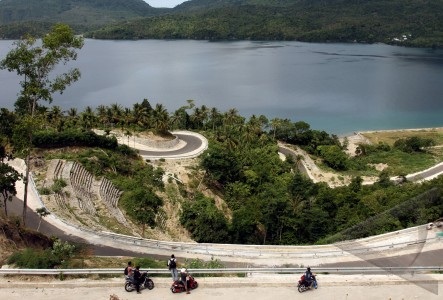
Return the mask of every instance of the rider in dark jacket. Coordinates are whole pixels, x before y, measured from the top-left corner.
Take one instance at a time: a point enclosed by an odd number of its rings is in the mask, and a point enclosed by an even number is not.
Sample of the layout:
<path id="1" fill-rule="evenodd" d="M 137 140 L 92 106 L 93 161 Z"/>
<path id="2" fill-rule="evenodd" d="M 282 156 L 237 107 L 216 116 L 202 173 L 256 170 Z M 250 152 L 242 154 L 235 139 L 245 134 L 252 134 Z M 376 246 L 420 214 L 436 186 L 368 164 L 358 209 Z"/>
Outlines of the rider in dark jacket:
<path id="1" fill-rule="evenodd" d="M 142 274 L 140 271 L 140 266 L 136 266 L 136 267 L 134 271 L 134 282 L 136 286 L 137 293 L 141 293 L 140 290 L 140 285 L 143 284 L 144 281 L 147 275 L 147 273 L 145 272 Z"/>
<path id="2" fill-rule="evenodd" d="M 305 275 L 306 286 L 310 286 L 312 283 L 312 273 L 310 267 L 308 267 L 304 275 Z"/>
<path id="3" fill-rule="evenodd" d="M 317 285 L 315 283 L 316 279 L 314 274 L 312 274 L 311 269 L 312 268 L 308 267 L 304 275 L 305 275 L 305 286 L 310 286 L 311 288 L 314 283 L 314 287 L 317 288 Z"/>

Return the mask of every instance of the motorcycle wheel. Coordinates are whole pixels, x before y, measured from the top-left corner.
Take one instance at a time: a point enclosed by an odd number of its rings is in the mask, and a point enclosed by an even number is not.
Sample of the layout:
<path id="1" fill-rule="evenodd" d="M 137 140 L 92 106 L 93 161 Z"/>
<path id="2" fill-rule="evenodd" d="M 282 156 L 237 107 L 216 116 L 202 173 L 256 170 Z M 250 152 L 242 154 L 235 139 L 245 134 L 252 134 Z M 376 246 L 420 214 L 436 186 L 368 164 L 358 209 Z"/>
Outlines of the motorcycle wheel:
<path id="1" fill-rule="evenodd" d="M 298 291 L 301 293 L 307 290 L 305 288 L 303 285 L 299 285 L 298 287 Z"/>
<path id="2" fill-rule="evenodd" d="M 196 289 L 198 287 L 198 283 L 197 282 L 193 282 L 192 286 L 189 288 L 194 289 Z"/>
<path id="3" fill-rule="evenodd" d="M 150 279 L 148 279 L 145 283 L 145 287 L 150 290 L 152 290 L 154 287 L 154 282 Z"/>
<path id="4" fill-rule="evenodd" d="M 173 293 L 177 293 L 177 291 L 175 287 L 173 285 L 171 288 L 171 292 Z"/>
<path id="5" fill-rule="evenodd" d="M 135 289 L 133 285 L 129 282 L 128 281 L 125 285 L 125 289 L 127 292 L 131 292 Z"/>

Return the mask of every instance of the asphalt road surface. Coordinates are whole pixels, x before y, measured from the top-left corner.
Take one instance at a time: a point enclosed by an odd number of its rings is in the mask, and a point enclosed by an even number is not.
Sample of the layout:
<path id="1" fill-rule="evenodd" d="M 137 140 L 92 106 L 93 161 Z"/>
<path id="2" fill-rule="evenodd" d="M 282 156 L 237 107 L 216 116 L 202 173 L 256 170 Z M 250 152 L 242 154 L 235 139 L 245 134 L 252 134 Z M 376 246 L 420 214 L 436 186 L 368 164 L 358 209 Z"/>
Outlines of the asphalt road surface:
<path id="1" fill-rule="evenodd" d="M 187 143 L 186 144 L 183 148 L 181 148 L 176 150 L 168 151 L 156 151 L 138 150 L 140 155 L 144 156 L 155 157 L 162 157 L 166 154 L 167 156 L 184 155 L 196 150 L 197 149 L 201 146 L 203 142 L 202 141 L 199 137 L 193 135 L 187 134 L 182 134 L 176 133 L 175 135 L 181 140 Z"/>
<path id="2" fill-rule="evenodd" d="M 92 251 L 93 255 L 100 256 L 115 256 L 138 257 L 148 257 L 154 259 L 166 261 L 170 257 L 171 253 L 165 253 L 165 255 L 149 254 L 126 250 L 117 247 L 103 246 L 90 244 L 85 240 L 77 236 L 72 235 L 59 229 L 48 222 L 43 217 L 39 231 L 49 236 L 57 237 L 65 241 L 76 243 L 87 244 Z M 16 216 L 21 219 L 23 204 L 23 200 L 14 197 L 12 202 L 8 202 L 8 216 Z M 35 211 L 28 208 L 27 211 L 27 217 L 26 226 L 35 230 L 38 228 L 39 218 Z M 225 267 L 245 267 L 246 263 L 225 261 L 224 262 Z M 0 300 L 4 298 L 0 298 Z"/>
<path id="3" fill-rule="evenodd" d="M 64 288 L 53 288 L 49 287 L 41 288 L 4 288 L 0 289 L 0 299 L 17 300 L 29 299 L 36 300 L 67 300 L 90 299 L 99 300 L 110 299 L 111 294 L 117 296 L 119 300 L 128 299 L 150 299 L 163 300 L 182 299 L 205 300 L 209 299 L 214 300 L 258 300 L 281 299 L 338 300 L 424 300 L 441 300 L 443 297 L 427 291 L 415 285 L 410 284 L 400 285 L 369 285 L 365 283 L 350 286 L 342 285 L 323 287 L 319 287 L 319 289 L 299 294 L 295 287 L 271 287 L 249 286 L 238 288 L 208 288 L 200 287 L 189 294 L 172 294 L 168 287 L 156 288 L 152 290 L 143 290 L 141 294 L 137 294 L 134 292 L 128 293 L 123 290 L 123 285 L 120 287 L 113 287 L 101 286 L 100 282 L 97 282 L 97 287 L 91 288 L 80 287 Z M 440 290 L 442 290 L 443 285 L 440 283 Z"/>
<path id="4" fill-rule="evenodd" d="M 356 262 L 340 263 L 323 265 L 323 267 L 357 267 L 390 266 L 443 266 L 443 249 L 439 250 L 429 251 L 417 254 L 405 255 L 393 257 L 383 257 L 374 260 L 362 261 L 356 258 Z M 93 245 L 89 245 L 94 255 L 101 256 L 109 256 L 148 257 L 155 259 L 165 260 L 169 257 L 170 253 L 165 253 L 165 255 L 160 255 L 141 253 L 107 246 Z M 44 233 L 49 236 L 54 236 L 67 241 L 79 243 L 88 244 L 86 241 L 76 236 L 71 235 L 61 230 L 47 222 L 43 219 L 40 228 L 40 232 Z M 21 216 L 23 203 L 20 199 L 14 198 L 13 201 L 8 203 L 8 211 L 10 215 Z M 38 226 L 39 218 L 37 214 L 32 210 L 28 208 L 27 213 L 27 226 L 36 230 Z M 244 267 L 244 263 L 227 261 L 220 257 L 226 267 Z"/>

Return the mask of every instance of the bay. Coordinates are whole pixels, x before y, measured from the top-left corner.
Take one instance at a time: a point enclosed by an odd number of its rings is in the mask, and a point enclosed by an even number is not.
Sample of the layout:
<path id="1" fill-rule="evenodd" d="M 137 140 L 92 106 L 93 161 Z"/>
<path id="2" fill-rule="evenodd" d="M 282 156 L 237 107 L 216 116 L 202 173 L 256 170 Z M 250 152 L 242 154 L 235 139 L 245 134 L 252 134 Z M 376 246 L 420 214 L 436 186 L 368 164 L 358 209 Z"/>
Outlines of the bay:
<path id="1" fill-rule="evenodd" d="M 188 103 L 185 101 L 192 98 L 197 106 L 217 107 L 222 112 L 234 107 L 245 117 L 262 114 L 270 118 L 288 118 L 294 121 L 306 121 L 314 128 L 337 134 L 345 134 L 353 131 L 407 128 L 443 127 L 443 50 L 405 48 L 378 44 L 371 45 L 353 44 L 322 44 L 291 42 L 258 42 L 250 41 L 218 42 L 175 40 L 109 41 L 86 39 L 84 47 L 78 53 L 78 61 L 68 63 L 68 67 L 78 67 L 82 74 L 81 80 L 67 88 L 63 95 L 55 95 L 53 104 L 66 109 L 73 107 L 83 110 L 87 105 L 96 108 L 99 104 L 109 105 L 116 103 L 128 108 L 147 97 L 153 107 L 157 103 L 163 103 L 170 113 Z M 19 90 L 19 79 L 15 74 L 0 70 L 0 106 L 12 109 Z M 0 41 L 0 57 L 2 60 L 12 47 L 12 41 Z"/>

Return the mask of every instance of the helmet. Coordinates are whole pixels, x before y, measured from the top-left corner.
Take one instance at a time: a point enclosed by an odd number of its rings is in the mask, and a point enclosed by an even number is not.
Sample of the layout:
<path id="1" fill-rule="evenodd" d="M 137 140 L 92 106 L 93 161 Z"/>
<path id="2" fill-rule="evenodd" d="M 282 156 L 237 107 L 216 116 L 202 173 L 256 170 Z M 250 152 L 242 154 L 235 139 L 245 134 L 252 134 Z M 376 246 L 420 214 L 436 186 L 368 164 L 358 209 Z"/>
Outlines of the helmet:
<path id="1" fill-rule="evenodd" d="M 182 272 L 180 273 L 185 273 L 186 271 L 185 267 L 184 269 L 183 267 L 180 271 Z"/>

